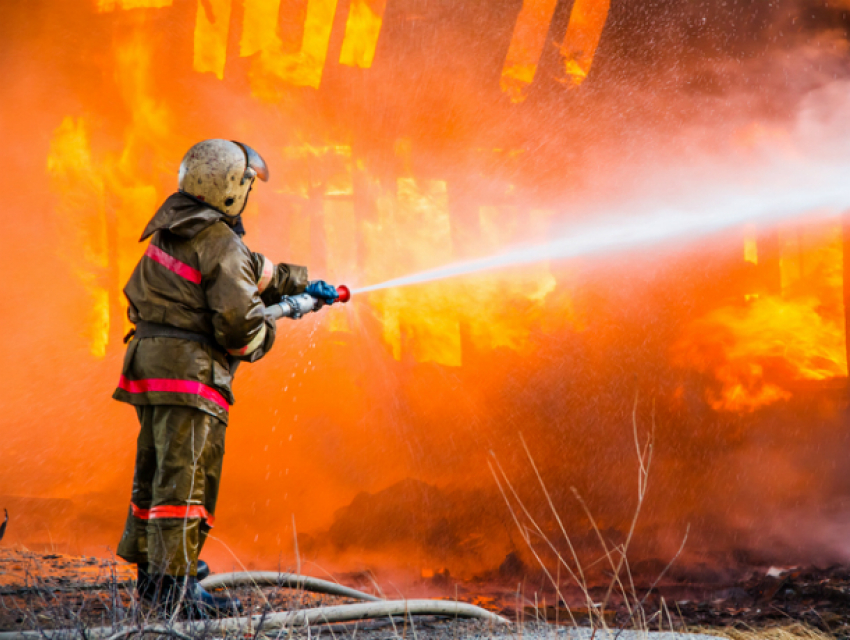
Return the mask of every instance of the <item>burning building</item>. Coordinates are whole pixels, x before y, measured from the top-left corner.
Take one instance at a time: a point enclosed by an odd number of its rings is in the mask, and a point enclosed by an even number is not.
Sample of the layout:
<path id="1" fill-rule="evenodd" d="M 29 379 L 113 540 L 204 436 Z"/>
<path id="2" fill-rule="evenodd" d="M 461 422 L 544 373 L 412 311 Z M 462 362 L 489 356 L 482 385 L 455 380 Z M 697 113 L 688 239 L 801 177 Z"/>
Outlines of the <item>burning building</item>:
<path id="1" fill-rule="evenodd" d="M 847 6 L 808 1 L 681 4 L 596 0 L 515 0 L 461 3 L 435 0 L 37 0 L 5 4 L 0 27 L 5 99 L 0 108 L 5 195 L 2 322 L 5 335 L 0 501 L 13 515 L 5 541 L 105 554 L 114 548 L 127 505 L 136 420 L 111 399 L 128 328 L 121 289 L 144 248 L 136 238 L 159 203 L 175 189 L 178 162 L 191 143 L 210 136 L 245 140 L 269 159 L 273 180 L 253 194 L 246 216 L 247 243 L 275 259 L 310 265 L 313 275 L 362 286 L 548 238 L 615 203 L 622 209 L 650 190 L 661 200 L 681 197 L 683 168 L 700 175 L 705 193 L 728 191 L 727 167 L 740 173 L 769 161 L 805 166 L 813 148 L 846 161 L 849 63 Z M 541 262 L 449 280 L 364 294 L 345 308 L 285 328 L 272 356 L 239 372 L 217 529 L 207 551 L 211 564 L 278 565 L 310 562 L 313 569 L 400 571 L 409 576 L 496 576 L 532 562 L 489 470 L 492 452 L 510 475 L 524 504 L 551 530 L 556 526 L 519 440 L 522 433 L 561 518 L 590 563 L 598 553 L 589 517 L 571 490 L 575 487 L 608 540 L 621 540 L 634 509 L 638 468 L 632 437 L 632 411 L 641 429 L 655 422 L 655 463 L 634 552 L 638 557 L 669 559 L 689 524 L 691 540 L 680 561 L 691 572 L 757 565 L 846 559 L 847 366 L 844 237 L 840 221 L 803 208 L 781 224 L 741 221 L 698 241 L 669 239 L 660 247 Z"/>

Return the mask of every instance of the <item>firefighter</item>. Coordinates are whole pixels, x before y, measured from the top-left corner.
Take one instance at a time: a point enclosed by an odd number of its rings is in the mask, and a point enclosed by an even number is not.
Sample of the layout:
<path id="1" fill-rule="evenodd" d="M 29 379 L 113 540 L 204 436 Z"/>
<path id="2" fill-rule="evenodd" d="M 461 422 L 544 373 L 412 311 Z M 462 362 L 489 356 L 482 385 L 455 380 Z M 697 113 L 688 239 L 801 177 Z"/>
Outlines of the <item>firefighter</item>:
<path id="1" fill-rule="evenodd" d="M 166 200 L 145 228 L 140 241 L 151 240 L 124 290 L 129 305 L 128 316 L 133 325 L 115 399 L 134 405 L 140 422 L 131 504 L 117 554 L 138 567 L 137 591 L 140 597 L 173 612 L 179 604 L 192 615 L 208 616 L 242 611 L 238 599 L 214 596 L 203 589 L 198 580 L 198 557 L 214 520 L 222 468 L 229 408 L 234 401 L 230 383 L 240 361 L 255 362 L 269 352 L 275 340 L 275 320 L 265 315 L 265 306 L 280 303 L 283 297 L 308 292 L 322 303 L 333 303 L 338 293 L 324 281 L 309 282 L 306 267 L 272 263 L 267 257 L 250 251 L 243 242 L 242 214 L 255 179 L 268 180 L 268 169 L 260 155 L 245 144 L 224 140 L 207 140 L 194 145 L 184 157 L 179 170 L 179 191 Z"/>

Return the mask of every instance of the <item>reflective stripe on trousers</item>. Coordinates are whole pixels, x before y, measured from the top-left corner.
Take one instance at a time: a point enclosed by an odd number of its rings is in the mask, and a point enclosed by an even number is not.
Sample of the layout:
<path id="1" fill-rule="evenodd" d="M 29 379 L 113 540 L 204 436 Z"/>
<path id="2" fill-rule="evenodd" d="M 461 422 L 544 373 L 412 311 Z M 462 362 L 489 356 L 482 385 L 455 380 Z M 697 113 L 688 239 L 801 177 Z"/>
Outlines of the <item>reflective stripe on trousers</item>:
<path id="1" fill-rule="evenodd" d="M 117 550 L 118 555 L 129 562 L 148 565 L 150 571 L 172 575 L 195 575 L 197 559 L 213 520 L 217 499 L 223 459 L 226 427 L 220 420 L 195 407 L 171 405 L 148 405 L 136 407 L 140 423 L 131 504 L 127 516 L 124 533 Z"/>

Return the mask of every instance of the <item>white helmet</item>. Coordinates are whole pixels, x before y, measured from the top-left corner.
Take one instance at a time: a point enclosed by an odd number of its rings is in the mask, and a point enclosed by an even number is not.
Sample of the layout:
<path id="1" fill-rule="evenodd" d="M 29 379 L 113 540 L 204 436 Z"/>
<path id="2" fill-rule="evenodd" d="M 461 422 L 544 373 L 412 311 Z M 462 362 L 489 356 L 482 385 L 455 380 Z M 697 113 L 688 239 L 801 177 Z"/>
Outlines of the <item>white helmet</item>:
<path id="1" fill-rule="evenodd" d="M 258 177 L 263 181 L 267 181 L 269 176 L 268 169 L 264 161 L 258 153 L 246 145 L 238 142 L 219 139 L 210 139 L 195 144 L 185 155 L 179 168 L 179 190 L 203 202 L 230 217 L 235 217 L 241 214 L 245 206 L 254 179 Z"/>

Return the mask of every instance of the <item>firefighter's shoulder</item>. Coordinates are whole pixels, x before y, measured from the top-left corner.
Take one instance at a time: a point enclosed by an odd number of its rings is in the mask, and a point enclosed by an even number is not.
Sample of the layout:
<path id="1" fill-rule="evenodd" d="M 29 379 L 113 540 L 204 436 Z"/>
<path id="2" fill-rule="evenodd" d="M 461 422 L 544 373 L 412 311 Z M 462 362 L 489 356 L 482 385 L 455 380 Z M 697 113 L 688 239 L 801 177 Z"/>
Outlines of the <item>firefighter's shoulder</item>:
<path id="1" fill-rule="evenodd" d="M 217 221 L 198 234 L 195 239 L 195 244 L 202 270 L 214 269 L 218 265 L 232 261 L 245 262 L 250 265 L 251 253 L 238 236 L 225 221 Z"/>

